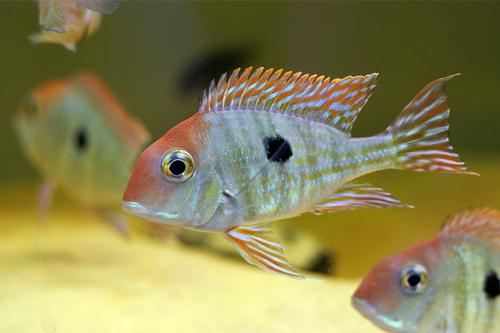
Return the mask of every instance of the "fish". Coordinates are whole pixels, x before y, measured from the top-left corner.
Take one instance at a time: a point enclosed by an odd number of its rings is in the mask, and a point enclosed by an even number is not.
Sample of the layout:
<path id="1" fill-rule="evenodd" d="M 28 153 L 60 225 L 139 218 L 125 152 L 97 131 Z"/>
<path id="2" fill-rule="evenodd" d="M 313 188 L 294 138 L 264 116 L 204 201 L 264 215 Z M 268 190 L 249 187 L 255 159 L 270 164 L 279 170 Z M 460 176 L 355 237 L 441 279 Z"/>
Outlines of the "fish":
<path id="1" fill-rule="evenodd" d="M 40 218 L 44 219 L 47 215 L 55 188 L 60 188 L 83 205 L 90 208 L 115 225 L 120 232 L 126 233 L 126 223 L 120 208 L 121 198 L 131 172 L 135 160 L 150 138 L 150 134 L 140 122 L 127 113 L 123 106 L 99 77 L 91 72 L 84 72 L 66 79 L 52 80 L 41 84 L 23 98 L 14 119 L 14 125 L 23 150 L 28 158 L 45 179 L 39 191 L 38 210 Z"/>
<path id="2" fill-rule="evenodd" d="M 354 121 L 376 87 L 377 74 L 350 76 L 340 79 L 289 71 L 249 67 L 244 70 L 238 69 L 212 82 L 202 98 L 199 110 L 196 114 L 172 128 L 142 152 L 136 163 L 123 197 L 122 207 L 128 213 L 140 216 L 154 222 L 175 225 L 200 231 L 222 232 L 248 262 L 266 270 L 297 278 L 305 278 L 288 263 L 280 243 L 274 236 L 268 222 L 294 217 L 307 212 L 319 214 L 363 207 L 408 207 L 383 189 L 371 185 L 350 182 L 362 175 L 385 169 L 403 169 L 425 172 L 471 174 L 450 145 L 447 133 L 450 108 L 442 86 L 454 76 L 438 79 L 425 86 L 386 130 L 375 136 L 364 138 L 352 138 L 350 134 Z"/>
<path id="3" fill-rule="evenodd" d="M 352 304 L 361 314 L 381 328 L 389 332 L 462 333 L 489 333 L 500 332 L 500 211 L 490 208 L 479 208 L 459 212 L 448 219 L 437 236 L 394 255 L 387 257 L 377 264 L 362 282 L 352 297 Z"/>
<path id="4" fill-rule="evenodd" d="M 76 45 L 86 38 L 94 34 L 99 28 L 103 14 L 112 14 L 118 7 L 118 1 L 114 0 L 38 0 L 39 12 L 39 23 L 41 32 L 33 34 L 29 37 L 30 41 L 35 44 L 44 43 L 51 43 L 60 44 L 70 51 L 76 52 Z"/>

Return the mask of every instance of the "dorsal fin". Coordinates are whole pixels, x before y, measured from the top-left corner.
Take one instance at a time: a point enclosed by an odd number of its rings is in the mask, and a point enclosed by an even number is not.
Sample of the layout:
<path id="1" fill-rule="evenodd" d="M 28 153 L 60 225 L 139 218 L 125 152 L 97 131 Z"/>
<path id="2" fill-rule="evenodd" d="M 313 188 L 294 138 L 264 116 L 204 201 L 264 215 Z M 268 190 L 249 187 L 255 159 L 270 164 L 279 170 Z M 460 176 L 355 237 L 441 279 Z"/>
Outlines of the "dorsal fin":
<path id="1" fill-rule="evenodd" d="M 500 250 L 500 211 L 489 208 L 481 208 L 478 209 L 462 211 L 447 219 L 444 224 L 440 234 L 444 237 L 452 237 L 461 236 L 472 237 L 476 239 L 493 245 L 498 250 Z"/>
<path id="2" fill-rule="evenodd" d="M 201 103 L 199 112 L 239 111 L 252 110 L 286 113 L 295 115 L 313 121 L 327 124 L 349 134 L 357 116 L 372 94 L 376 86 L 377 73 L 364 76 L 349 76 L 342 79 L 332 79 L 327 77 L 288 71 L 269 69 L 248 67 L 240 75 L 240 68 L 234 70 L 230 76 L 222 75 L 217 84 L 213 80 L 205 93 Z"/>

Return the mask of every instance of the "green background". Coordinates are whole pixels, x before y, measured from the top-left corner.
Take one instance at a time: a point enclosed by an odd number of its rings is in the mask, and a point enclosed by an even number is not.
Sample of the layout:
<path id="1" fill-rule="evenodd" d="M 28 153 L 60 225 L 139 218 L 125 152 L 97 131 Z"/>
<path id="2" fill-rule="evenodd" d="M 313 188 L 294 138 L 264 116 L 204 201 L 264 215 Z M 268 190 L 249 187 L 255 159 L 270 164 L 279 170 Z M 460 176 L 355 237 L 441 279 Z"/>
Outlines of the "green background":
<path id="1" fill-rule="evenodd" d="M 179 73 L 189 62 L 203 54 L 226 47 L 251 47 L 250 64 L 323 74 L 335 77 L 380 72 L 378 88 L 354 125 L 354 136 L 374 135 L 384 129 L 415 94 L 431 80 L 455 73 L 463 74 L 446 84 L 452 108 L 450 141 L 472 169 L 483 174 L 481 178 L 450 175 L 427 175 L 395 171 L 382 172 L 362 180 L 385 188 L 402 200 L 417 205 L 415 210 L 390 209 L 357 211 L 319 217 L 305 214 L 298 226 L 312 229 L 338 253 L 339 267 L 337 273 L 349 276 L 362 274 L 382 256 L 434 235 L 445 216 L 463 207 L 487 205 L 500 207 L 498 190 L 500 153 L 500 3 L 486 2 L 190 2 L 124 1 L 114 14 L 105 17 L 98 33 L 80 44 L 77 53 L 72 53 L 57 45 L 31 45 L 27 36 L 38 30 L 37 7 L 32 1 L 1 1 L 0 6 L 0 76 L 1 80 L 0 103 L 0 185 L 15 185 L 38 180 L 37 172 L 25 159 L 12 129 L 12 118 L 23 95 L 38 83 L 57 77 L 65 77 L 81 70 L 91 70 L 99 74 L 130 112 L 145 123 L 156 139 L 174 125 L 196 112 L 202 91 L 187 95 L 177 91 Z M 33 206 L 31 201 L 22 204 Z"/>

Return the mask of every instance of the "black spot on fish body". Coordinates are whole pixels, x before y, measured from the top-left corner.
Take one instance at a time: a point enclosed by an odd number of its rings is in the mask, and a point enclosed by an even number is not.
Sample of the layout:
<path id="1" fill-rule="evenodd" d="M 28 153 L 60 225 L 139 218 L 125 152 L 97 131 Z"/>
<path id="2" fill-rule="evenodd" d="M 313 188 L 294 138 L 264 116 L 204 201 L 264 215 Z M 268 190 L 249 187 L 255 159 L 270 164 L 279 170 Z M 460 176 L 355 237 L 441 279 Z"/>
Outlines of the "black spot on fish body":
<path id="1" fill-rule="evenodd" d="M 500 296 L 500 280 L 496 272 L 494 271 L 490 271 L 486 276 L 484 282 L 483 290 L 485 293 L 487 298 L 491 300 L 495 299 L 499 294 Z"/>
<path id="2" fill-rule="evenodd" d="M 278 136 L 268 137 L 264 138 L 263 143 L 264 141 L 264 146 L 266 151 L 267 159 L 273 162 L 276 162 L 280 164 L 283 164 L 288 161 L 293 154 L 291 146 L 288 141 L 281 136 L 277 135 Z"/>
<path id="3" fill-rule="evenodd" d="M 87 148 L 89 143 L 88 133 L 85 128 L 80 128 L 76 131 L 75 138 L 75 145 L 76 149 L 80 152 L 84 152 Z"/>

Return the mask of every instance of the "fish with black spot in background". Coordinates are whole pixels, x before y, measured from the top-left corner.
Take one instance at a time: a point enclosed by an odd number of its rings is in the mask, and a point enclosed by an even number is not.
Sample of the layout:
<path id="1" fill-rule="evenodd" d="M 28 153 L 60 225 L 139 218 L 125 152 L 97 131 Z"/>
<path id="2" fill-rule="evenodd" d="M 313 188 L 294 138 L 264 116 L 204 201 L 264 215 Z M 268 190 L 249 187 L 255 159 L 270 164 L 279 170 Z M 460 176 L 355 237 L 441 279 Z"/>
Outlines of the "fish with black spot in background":
<path id="1" fill-rule="evenodd" d="M 352 298 L 352 303 L 364 316 L 383 329 L 390 332 L 413 333 L 500 333 L 500 211 L 487 208 L 461 211 L 446 221 L 440 233 L 434 238 L 386 258 L 376 265 L 360 285 Z"/>
<path id="2" fill-rule="evenodd" d="M 198 113 L 174 127 L 145 150 L 138 159 L 123 198 L 123 207 L 126 211 L 153 221 L 202 231 L 223 232 L 248 262 L 266 270 L 299 278 L 304 278 L 293 269 L 286 259 L 281 246 L 265 223 L 299 215 L 306 212 L 318 213 L 333 212 L 360 207 L 407 207 L 384 190 L 367 184 L 355 184 L 350 181 L 365 174 L 384 169 L 402 169 L 426 172 L 437 172 L 471 174 L 453 151 L 448 139 L 448 121 L 450 110 L 442 85 L 453 76 L 435 80 L 428 84 L 404 109 L 391 125 L 379 135 L 365 138 L 351 138 L 350 133 L 355 119 L 375 89 L 378 74 L 332 79 L 321 76 L 250 67 L 241 72 L 238 68 L 228 77 L 224 74 L 217 83 L 213 81 L 204 95 Z"/>
<path id="3" fill-rule="evenodd" d="M 64 80 L 53 80 L 42 84 L 24 97 L 15 116 L 14 122 L 16 131 L 27 156 L 42 174 L 45 180 L 40 191 L 38 207 L 41 218 L 45 217 L 50 204 L 54 187 L 59 187 L 83 204 L 95 210 L 112 222 L 121 231 L 126 233 L 126 226 L 124 218 L 120 213 L 121 196 L 129 178 L 134 161 L 150 137 L 149 133 L 140 122 L 127 113 L 122 105 L 96 75 L 89 73 L 83 73 Z"/>
<path id="4" fill-rule="evenodd" d="M 32 42 L 36 44 L 43 43 L 51 43 L 60 44 L 70 51 L 76 51 L 76 45 L 83 40 L 96 32 L 100 25 L 103 14 L 111 14 L 117 9 L 119 4 L 117 0 L 38 0 L 39 14 L 39 23 L 41 32 L 33 34 L 29 37 Z"/>

